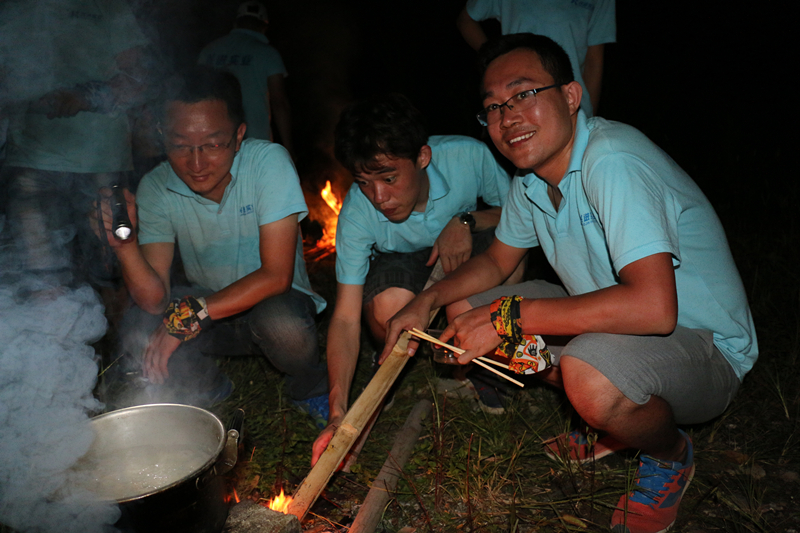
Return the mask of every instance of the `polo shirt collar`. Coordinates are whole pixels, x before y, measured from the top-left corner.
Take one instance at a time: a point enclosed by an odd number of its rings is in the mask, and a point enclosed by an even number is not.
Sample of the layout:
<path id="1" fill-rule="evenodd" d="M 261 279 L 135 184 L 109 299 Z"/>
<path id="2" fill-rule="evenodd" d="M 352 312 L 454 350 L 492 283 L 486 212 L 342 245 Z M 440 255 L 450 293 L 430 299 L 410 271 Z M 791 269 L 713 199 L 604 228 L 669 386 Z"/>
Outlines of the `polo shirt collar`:
<path id="1" fill-rule="evenodd" d="M 585 113 L 582 109 L 577 113 L 576 131 L 567 171 L 559 184 L 559 188 L 564 196 L 569 188 L 572 181 L 572 176 L 580 173 L 584 153 L 588 144 L 589 130 Z M 547 193 L 547 183 L 533 172 L 523 176 L 522 180 L 526 190 L 526 196 L 545 212 L 554 214 L 554 209 Z"/>

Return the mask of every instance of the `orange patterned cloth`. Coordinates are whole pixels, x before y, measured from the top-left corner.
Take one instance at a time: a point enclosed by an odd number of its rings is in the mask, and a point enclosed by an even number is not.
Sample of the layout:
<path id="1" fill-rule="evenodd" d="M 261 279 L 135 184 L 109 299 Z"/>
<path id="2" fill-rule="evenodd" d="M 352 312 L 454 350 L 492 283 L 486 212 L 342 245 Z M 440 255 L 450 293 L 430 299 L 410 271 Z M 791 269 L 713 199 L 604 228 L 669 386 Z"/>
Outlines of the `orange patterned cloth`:
<path id="1" fill-rule="evenodd" d="M 204 298 L 195 298 L 191 296 L 186 296 L 180 299 L 174 299 L 169 305 L 165 311 L 163 317 L 163 322 L 167 330 L 170 335 L 179 339 L 183 342 L 190 340 L 196 337 L 203 329 L 207 329 L 212 323 L 207 311 L 207 307 Z"/>
<path id="2" fill-rule="evenodd" d="M 523 298 L 519 296 L 506 296 L 495 300 L 490 307 L 492 324 L 502 341 L 496 350 L 496 354 L 510 359 L 509 369 L 519 374 L 532 374 L 544 370 L 553 365 L 551 355 L 540 335 L 523 334 L 521 325 L 520 304 Z"/>

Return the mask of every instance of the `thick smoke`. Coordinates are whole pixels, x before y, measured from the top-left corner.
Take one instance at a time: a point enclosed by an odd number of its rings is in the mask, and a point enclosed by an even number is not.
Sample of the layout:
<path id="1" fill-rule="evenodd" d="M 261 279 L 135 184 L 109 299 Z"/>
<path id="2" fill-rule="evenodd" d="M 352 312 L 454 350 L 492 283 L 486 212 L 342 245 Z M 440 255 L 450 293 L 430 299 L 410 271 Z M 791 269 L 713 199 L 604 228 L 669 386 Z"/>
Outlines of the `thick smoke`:
<path id="1" fill-rule="evenodd" d="M 97 502 L 92 495 L 73 490 L 66 482 L 66 470 L 89 449 L 94 437 L 88 414 L 102 406 L 91 396 L 97 374 L 94 351 L 88 344 L 101 338 L 106 328 L 103 307 L 94 291 L 87 286 L 72 290 L 42 286 L 34 279 L 28 279 L 17 270 L 10 244 L 0 248 L 4 260 L 0 268 L 0 522 L 22 532 L 94 533 L 104 531 L 119 518 L 119 510 L 115 504 Z"/>

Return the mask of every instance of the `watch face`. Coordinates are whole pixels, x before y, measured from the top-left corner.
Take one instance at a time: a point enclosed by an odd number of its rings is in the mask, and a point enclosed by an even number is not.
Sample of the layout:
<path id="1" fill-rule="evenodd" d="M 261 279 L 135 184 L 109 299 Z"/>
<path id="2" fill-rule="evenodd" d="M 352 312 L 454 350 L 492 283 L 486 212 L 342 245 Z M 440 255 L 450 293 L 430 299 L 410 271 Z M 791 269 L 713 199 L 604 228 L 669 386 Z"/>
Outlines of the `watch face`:
<path id="1" fill-rule="evenodd" d="M 459 219 L 463 224 L 468 225 L 471 229 L 475 227 L 475 220 L 473 216 L 468 212 L 463 212 L 459 214 Z"/>

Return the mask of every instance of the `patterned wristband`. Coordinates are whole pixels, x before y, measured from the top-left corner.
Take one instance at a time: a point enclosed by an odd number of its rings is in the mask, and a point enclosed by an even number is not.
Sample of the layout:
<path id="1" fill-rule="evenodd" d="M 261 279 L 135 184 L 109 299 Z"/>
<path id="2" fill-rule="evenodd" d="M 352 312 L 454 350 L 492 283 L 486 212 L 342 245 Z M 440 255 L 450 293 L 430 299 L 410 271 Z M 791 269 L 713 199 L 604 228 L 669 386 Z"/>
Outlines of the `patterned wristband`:
<path id="1" fill-rule="evenodd" d="M 520 303 L 523 298 L 519 296 L 509 296 L 497 299 L 490 306 L 492 324 L 501 339 L 501 343 L 496 350 L 494 354 L 510 359 L 509 369 L 519 374 L 530 374 L 538 372 L 552 366 L 551 355 L 540 335 L 527 335 L 522 333 Z"/>
<path id="2" fill-rule="evenodd" d="M 187 341 L 196 337 L 202 330 L 206 329 L 212 325 L 212 321 L 208 313 L 205 299 L 201 297 L 197 298 L 190 296 L 186 296 L 180 299 L 174 299 L 169 305 L 164 313 L 163 322 L 169 334 L 174 337 L 179 339 L 183 342 Z"/>

